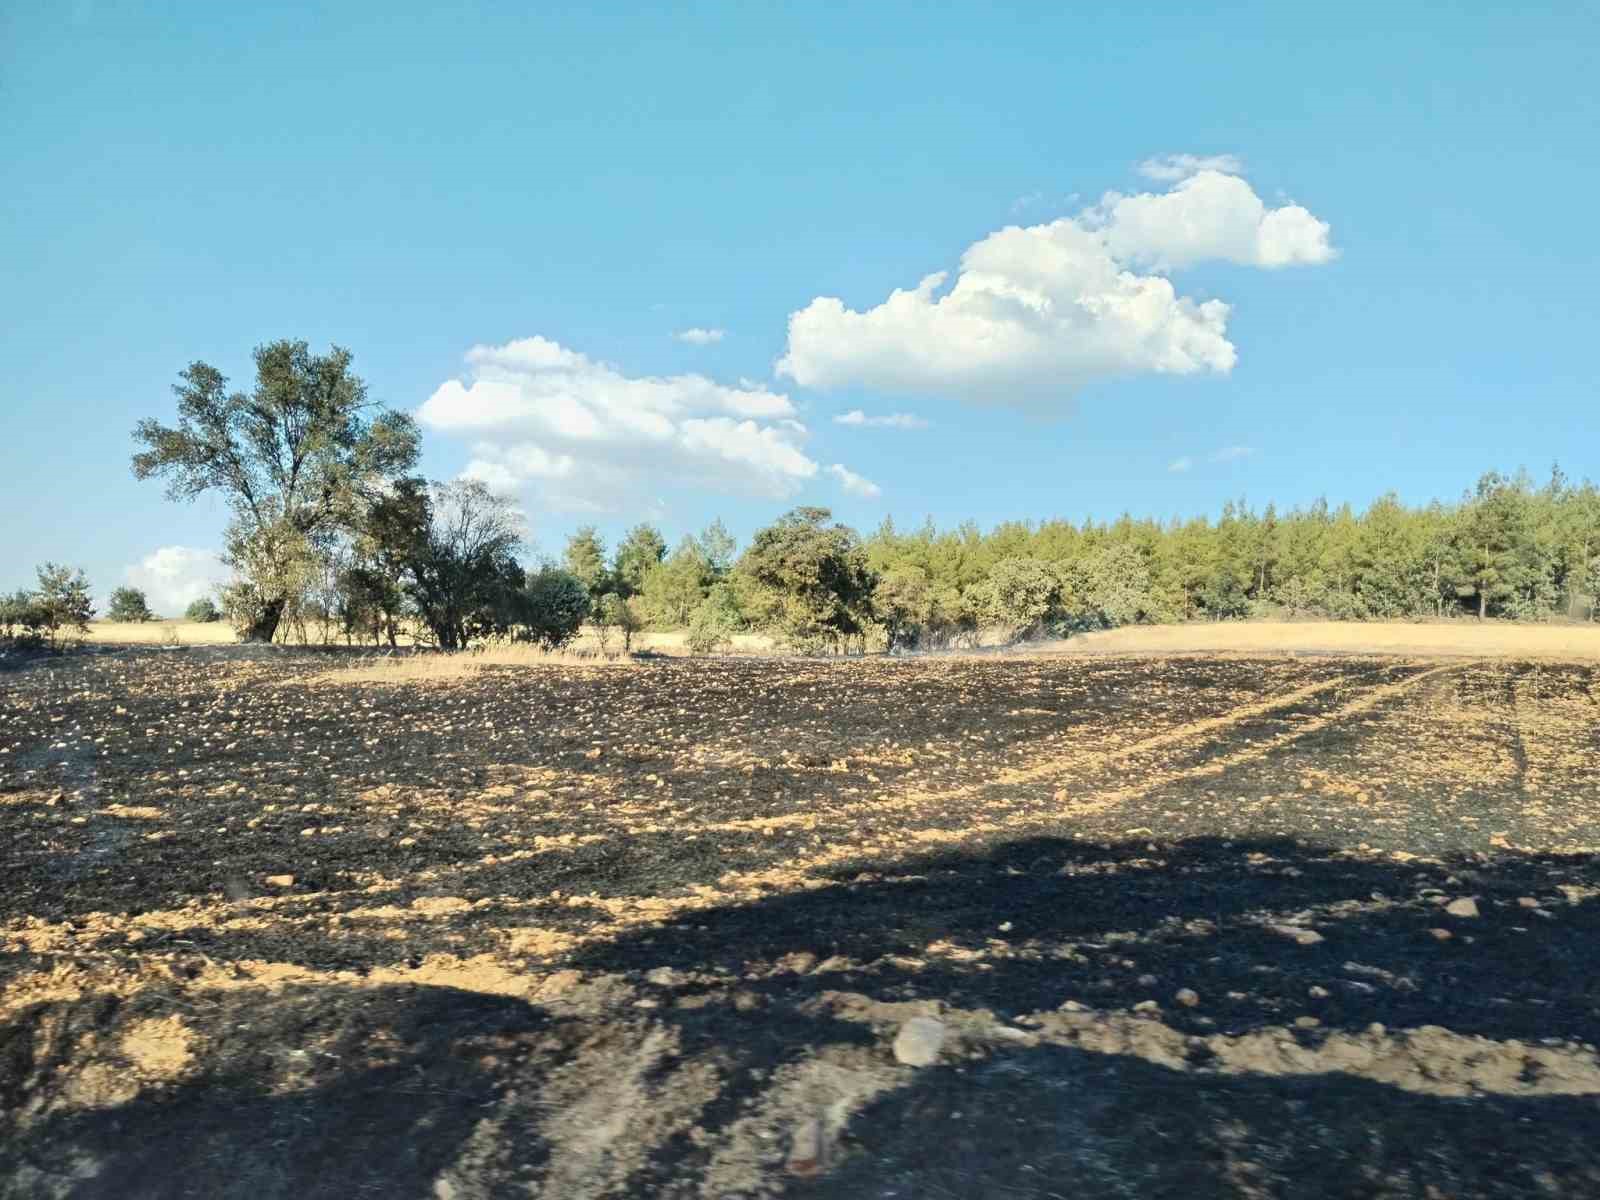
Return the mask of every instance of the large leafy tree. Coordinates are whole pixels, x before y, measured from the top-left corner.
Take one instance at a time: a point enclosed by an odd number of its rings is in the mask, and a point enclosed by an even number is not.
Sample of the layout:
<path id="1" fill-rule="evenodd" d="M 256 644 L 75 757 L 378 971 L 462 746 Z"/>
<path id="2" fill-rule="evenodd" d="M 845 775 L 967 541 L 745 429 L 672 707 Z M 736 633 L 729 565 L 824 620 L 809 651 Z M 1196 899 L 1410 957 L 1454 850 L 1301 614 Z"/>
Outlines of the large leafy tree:
<path id="1" fill-rule="evenodd" d="M 875 582 L 864 547 L 854 530 L 832 521 L 832 513 L 826 508 L 801 507 L 758 532 L 740 560 L 738 570 L 744 576 L 749 603 L 747 611 L 757 625 L 776 632 L 800 648 L 835 648 L 863 635 L 872 616 L 871 599 Z"/>
<path id="2" fill-rule="evenodd" d="M 473 637 L 504 635 L 519 621 L 524 574 L 514 555 L 521 545 L 520 521 L 510 501 L 491 492 L 479 481 L 468 480 L 436 485 L 426 494 L 410 482 L 383 503 L 395 509 L 393 539 L 401 546 L 411 595 L 422 621 L 432 632 L 439 647 L 446 650 L 464 649 Z"/>
<path id="3" fill-rule="evenodd" d="M 209 491 L 224 495 L 233 510 L 227 555 L 242 584 L 231 594 L 244 638 L 255 641 L 271 640 L 302 576 L 308 549 L 356 526 L 363 508 L 380 493 L 384 484 L 405 474 L 417 460 L 418 434 L 411 417 L 370 403 L 364 382 L 350 370 L 351 353 L 337 346 L 324 355 L 312 354 L 304 341 L 281 340 L 255 349 L 256 380 L 251 392 L 229 392 L 225 376 L 204 362 L 193 362 L 176 385 L 179 419 L 174 427 L 150 418 L 137 424 L 133 437 L 143 448 L 131 460 L 135 478 L 165 477 L 171 498 L 189 500 Z"/>

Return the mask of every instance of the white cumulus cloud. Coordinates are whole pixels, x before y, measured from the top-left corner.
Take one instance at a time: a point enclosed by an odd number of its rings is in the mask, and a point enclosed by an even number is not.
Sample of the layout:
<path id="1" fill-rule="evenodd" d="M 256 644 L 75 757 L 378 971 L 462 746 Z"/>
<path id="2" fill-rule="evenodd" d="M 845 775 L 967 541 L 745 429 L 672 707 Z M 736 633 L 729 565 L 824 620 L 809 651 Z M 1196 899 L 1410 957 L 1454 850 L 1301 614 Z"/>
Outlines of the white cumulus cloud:
<path id="1" fill-rule="evenodd" d="M 1102 233 L 1108 250 L 1117 260 L 1167 271 L 1218 260 L 1265 268 L 1326 263 L 1336 256 L 1329 239 L 1330 227 L 1298 204 L 1269 209 L 1246 180 L 1237 176 L 1207 169 L 1182 179 L 1170 191 L 1127 196 L 1109 192 L 1084 219 Z"/>
<path id="2" fill-rule="evenodd" d="M 1189 456 L 1182 456 L 1172 461 L 1168 466 L 1168 471 L 1174 473 L 1184 473 L 1190 471 L 1194 464 L 1193 458 Z"/>
<path id="3" fill-rule="evenodd" d="M 419 421 L 429 429 L 469 440 L 472 458 L 463 473 L 508 493 L 531 486 L 547 504 L 571 511 L 616 511 L 672 485 L 785 500 L 815 478 L 822 468 L 805 450 L 810 435 L 787 396 L 747 380 L 732 388 L 695 373 L 665 377 L 633 376 L 539 336 L 495 346 L 477 345 L 467 353 L 467 377 L 443 382 L 418 410 Z"/>
<path id="4" fill-rule="evenodd" d="M 841 464 L 832 464 L 827 471 L 836 477 L 844 490 L 848 493 L 866 498 L 875 498 L 881 495 L 881 488 L 871 481 L 849 470 Z"/>
<path id="5" fill-rule="evenodd" d="M 719 328 L 708 328 L 694 327 L 677 332 L 673 336 L 679 341 L 694 345 L 705 345 L 717 343 L 723 340 L 726 335 L 726 331 Z"/>
<path id="6" fill-rule="evenodd" d="M 124 568 L 124 579 L 127 584 L 144 592 L 150 609 L 159 616 L 180 616 L 192 601 L 214 594 L 217 587 L 231 579 L 231 573 L 213 551 L 175 545 L 158 548 L 137 563 Z"/>
<path id="7" fill-rule="evenodd" d="M 787 349 L 776 365 L 777 374 L 811 388 L 863 387 L 885 391 L 942 394 L 972 401 L 1030 406 L 1059 402 L 1090 382 L 1138 374 L 1227 374 L 1236 363 L 1236 350 L 1225 334 L 1230 308 L 1223 300 L 1182 296 L 1167 275 L 1178 268 L 1213 259 L 1266 267 L 1324 262 L 1333 256 L 1328 225 L 1295 204 L 1269 210 L 1245 180 L 1210 166 L 1181 178 L 1166 193 L 1126 196 L 1111 192 L 1078 215 L 1028 227 L 1008 226 L 967 247 L 953 282 L 944 271 L 926 275 L 914 289 L 896 289 L 882 303 L 858 312 L 836 297 L 818 297 L 790 316 Z"/>
<path id="8" fill-rule="evenodd" d="M 892 428 L 910 430 L 927 428 L 929 423 L 924 419 L 909 413 L 895 413 L 883 415 L 868 415 L 863 410 L 855 409 L 835 416 L 833 420 L 835 424 L 857 427 Z"/>

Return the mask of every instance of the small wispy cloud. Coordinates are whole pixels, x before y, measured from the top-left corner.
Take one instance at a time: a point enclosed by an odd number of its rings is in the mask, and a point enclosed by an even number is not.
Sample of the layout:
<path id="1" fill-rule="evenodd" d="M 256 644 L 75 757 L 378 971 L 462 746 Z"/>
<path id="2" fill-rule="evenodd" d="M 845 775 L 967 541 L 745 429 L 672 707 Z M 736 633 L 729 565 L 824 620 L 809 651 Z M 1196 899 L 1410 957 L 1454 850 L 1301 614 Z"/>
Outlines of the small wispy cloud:
<path id="1" fill-rule="evenodd" d="M 892 428 L 909 430 L 928 428 L 929 422 L 913 414 L 907 413 L 895 413 L 884 415 L 868 415 L 862 410 L 856 409 L 834 416 L 833 421 L 838 424 L 857 427 Z"/>
<path id="2" fill-rule="evenodd" d="M 1169 154 L 1146 159 L 1138 165 L 1137 169 L 1142 176 L 1161 182 L 1174 182 L 1186 179 L 1203 171 L 1214 171 L 1235 176 L 1243 171 L 1243 163 L 1237 156 L 1229 154 L 1202 156 L 1190 154 Z"/>
<path id="3" fill-rule="evenodd" d="M 1253 456 L 1257 452 L 1254 447 L 1239 445 L 1233 445 L 1216 450 L 1209 457 L 1209 461 L 1216 463 L 1222 463 L 1236 461 Z"/>
<path id="4" fill-rule="evenodd" d="M 862 476 L 851 471 L 841 464 L 834 464 L 827 468 L 828 472 L 836 477 L 846 492 L 866 498 L 875 498 L 881 495 L 881 487 Z"/>
<path id="5" fill-rule="evenodd" d="M 1255 447 L 1240 445 L 1230 445 L 1215 450 L 1198 459 L 1191 455 L 1184 455 L 1173 460 L 1166 466 L 1169 473 L 1185 473 L 1193 470 L 1200 461 L 1210 464 L 1222 464 L 1240 461 L 1254 456 L 1257 452 Z"/>
<path id="6" fill-rule="evenodd" d="M 1010 210 L 1011 214 L 1017 214 L 1042 202 L 1044 198 L 1042 191 L 1034 191 L 1019 197 L 1011 203 Z"/>
<path id="7" fill-rule="evenodd" d="M 723 340 L 726 335 L 726 331 L 719 328 L 709 328 L 693 327 L 674 333 L 674 338 L 682 342 L 694 345 L 707 345 L 717 343 Z"/>

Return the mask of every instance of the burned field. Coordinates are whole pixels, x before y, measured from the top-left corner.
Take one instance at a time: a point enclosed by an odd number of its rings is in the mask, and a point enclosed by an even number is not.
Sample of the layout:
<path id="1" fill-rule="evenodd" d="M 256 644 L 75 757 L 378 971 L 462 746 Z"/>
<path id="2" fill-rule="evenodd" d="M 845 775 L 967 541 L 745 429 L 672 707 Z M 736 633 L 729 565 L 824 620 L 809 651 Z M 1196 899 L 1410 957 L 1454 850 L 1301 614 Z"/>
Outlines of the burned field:
<path id="1" fill-rule="evenodd" d="M 665 661 L 622 667 L 490 668 L 450 680 L 385 682 L 342 673 L 325 657 L 196 650 L 87 657 L 0 675 L 0 1196 L 1040 1196 L 1552 1196 L 1600 1194 L 1600 673 L 1593 664 L 1344 657 Z"/>

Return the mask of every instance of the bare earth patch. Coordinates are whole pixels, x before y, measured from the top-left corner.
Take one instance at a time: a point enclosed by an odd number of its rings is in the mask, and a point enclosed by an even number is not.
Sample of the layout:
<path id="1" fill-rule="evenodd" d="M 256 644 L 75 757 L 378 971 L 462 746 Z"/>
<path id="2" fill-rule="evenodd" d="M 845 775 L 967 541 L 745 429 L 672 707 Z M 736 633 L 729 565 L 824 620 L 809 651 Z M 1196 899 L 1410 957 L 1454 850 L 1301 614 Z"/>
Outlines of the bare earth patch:
<path id="1" fill-rule="evenodd" d="M 1600 1194 L 1600 859 L 1600 666 L 1481 642 L 1467 655 L 1131 653 L 840 661 L 666 660 L 628 665 L 481 660 L 461 673 L 333 674 L 322 655 L 144 651 L 51 662 L 0 678 L 0 1196 L 548 1196 L 1588 1196 Z"/>

